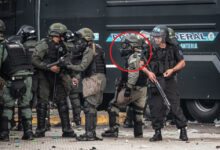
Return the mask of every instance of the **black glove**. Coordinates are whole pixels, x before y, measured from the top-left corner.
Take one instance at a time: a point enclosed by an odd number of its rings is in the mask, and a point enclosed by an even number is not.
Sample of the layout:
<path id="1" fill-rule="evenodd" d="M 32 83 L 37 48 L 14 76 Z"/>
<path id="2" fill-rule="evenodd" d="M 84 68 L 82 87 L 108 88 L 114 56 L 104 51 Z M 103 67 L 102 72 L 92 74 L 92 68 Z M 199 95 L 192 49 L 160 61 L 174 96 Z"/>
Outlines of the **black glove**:
<path id="1" fill-rule="evenodd" d="M 125 89 L 124 97 L 130 97 L 131 95 L 131 88 L 130 88 L 126 86 L 126 91 Z"/>

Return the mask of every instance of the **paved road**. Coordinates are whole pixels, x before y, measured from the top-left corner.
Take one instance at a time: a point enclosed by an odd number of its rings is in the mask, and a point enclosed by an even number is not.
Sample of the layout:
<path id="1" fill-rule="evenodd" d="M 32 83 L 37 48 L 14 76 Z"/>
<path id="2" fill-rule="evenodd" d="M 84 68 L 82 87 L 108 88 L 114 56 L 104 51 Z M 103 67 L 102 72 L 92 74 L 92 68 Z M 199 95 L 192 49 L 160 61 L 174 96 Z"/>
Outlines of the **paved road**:
<path id="1" fill-rule="evenodd" d="M 27 150 L 88 150 L 123 150 L 149 150 L 153 149 L 158 150 L 190 150 L 188 149 L 197 150 L 211 150 L 220 149 L 220 127 L 215 127 L 214 124 L 189 124 L 188 131 L 188 135 L 190 139 L 188 142 L 183 142 L 178 140 L 179 136 L 179 131 L 174 127 L 176 126 L 169 125 L 164 128 L 162 132 L 163 136 L 163 141 L 161 142 L 152 143 L 147 140 L 153 135 L 153 131 L 150 126 L 144 129 L 144 139 L 135 139 L 133 136 L 133 129 L 127 129 L 120 127 L 119 139 L 110 138 L 106 138 L 102 141 L 86 142 L 78 142 L 74 139 L 64 138 L 61 137 L 61 129 L 54 127 L 47 133 L 45 138 L 36 139 L 32 141 L 25 141 L 21 140 L 22 132 L 15 131 L 11 131 L 10 142 L 0 142 L 0 150 L 20 150 L 18 149 Z M 97 129 L 97 135 L 101 135 L 101 132 L 108 127 L 105 125 L 99 125 Z M 74 131 L 79 135 L 83 133 L 84 126 L 82 126 Z M 147 124 L 151 124 L 148 121 Z"/>

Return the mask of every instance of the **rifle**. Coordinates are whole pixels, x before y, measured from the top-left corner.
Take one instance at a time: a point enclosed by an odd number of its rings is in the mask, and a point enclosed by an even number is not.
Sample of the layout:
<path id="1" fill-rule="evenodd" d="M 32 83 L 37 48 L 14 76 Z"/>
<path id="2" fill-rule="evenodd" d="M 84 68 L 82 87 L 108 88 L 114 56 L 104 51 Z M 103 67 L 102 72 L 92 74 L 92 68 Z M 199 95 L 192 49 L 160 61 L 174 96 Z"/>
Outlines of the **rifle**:
<path id="1" fill-rule="evenodd" d="M 65 55 L 61 57 L 56 61 L 50 64 L 46 64 L 48 65 L 45 67 L 49 68 L 56 65 L 61 65 L 61 66 L 66 62 L 67 62 L 71 59 L 69 54 L 65 54 Z"/>
<path id="2" fill-rule="evenodd" d="M 156 78 L 156 82 L 154 83 L 161 95 L 164 101 L 164 103 L 168 110 L 167 113 L 167 116 L 170 110 L 170 107 L 171 105 L 165 93 L 157 79 Z M 148 66 L 147 65 L 147 69 L 151 72 L 152 72 L 151 68 Z M 145 62 L 147 62 L 147 61 L 146 57 L 143 53 Z"/>
<path id="3" fill-rule="evenodd" d="M 117 101 L 118 95 L 122 87 L 122 84 L 119 78 L 116 78 L 115 81 L 115 89 L 114 98 L 114 102 L 117 103 Z"/>

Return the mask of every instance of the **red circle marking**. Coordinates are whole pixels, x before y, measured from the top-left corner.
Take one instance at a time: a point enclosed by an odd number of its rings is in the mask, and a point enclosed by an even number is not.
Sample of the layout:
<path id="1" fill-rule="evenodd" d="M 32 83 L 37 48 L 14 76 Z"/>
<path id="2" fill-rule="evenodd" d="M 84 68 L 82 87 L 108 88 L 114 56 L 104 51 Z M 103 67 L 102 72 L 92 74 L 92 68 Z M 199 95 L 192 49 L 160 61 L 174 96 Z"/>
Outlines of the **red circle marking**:
<path id="1" fill-rule="evenodd" d="M 128 32 L 124 32 L 115 37 L 110 46 L 110 56 L 111 60 L 116 67 L 121 70 L 127 72 L 134 72 L 139 71 L 146 67 L 148 64 L 152 56 L 152 47 L 149 41 L 145 36 L 138 32 L 132 31 L 126 31 Z M 146 64 L 142 67 L 138 69 L 134 70 L 128 70 L 124 69 L 117 65 L 113 59 L 112 54 L 112 47 L 117 38 L 124 34 L 125 34 L 127 33 L 133 33 L 141 35 L 143 38 L 144 36 L 144 38 L 147 42 L 150 48 L 150 56 Z"/>

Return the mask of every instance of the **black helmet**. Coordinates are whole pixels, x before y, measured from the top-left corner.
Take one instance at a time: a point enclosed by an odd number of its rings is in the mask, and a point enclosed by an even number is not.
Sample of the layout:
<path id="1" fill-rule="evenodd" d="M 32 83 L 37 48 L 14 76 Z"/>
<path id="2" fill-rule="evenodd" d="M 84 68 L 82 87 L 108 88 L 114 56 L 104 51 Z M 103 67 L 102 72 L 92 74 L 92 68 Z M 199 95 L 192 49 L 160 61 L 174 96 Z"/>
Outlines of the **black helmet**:
<path id="1" fill-rule="evenodd" d="M 163 41 L 164 43 L 169 41 L 169 34 L 167 26 L 163 25 L 157 25 L 159 26 L 155 26 L 152 31 L 151 34 L 152 37 L 162 37 L 163 39 L 162 43 Z"/>
<path id="2" fill-rule="evenodd" d="M 24 41 L 29 40 L 36 40 L 37 36 L 36 37 L 36 32 L 34 28 L 34 27 L 27 25 L 23 25 L 19 30 L 16 35 L 21 36 L 22 37 Z"/>
<path id="3" fill-rule="evenodd" d="M 74 36 L 75 35 L 71 30 L 67 30 L 65 34 L 64 33 L 64 38 L 66 42 L 74 42 L 75 41 Z"/>

